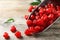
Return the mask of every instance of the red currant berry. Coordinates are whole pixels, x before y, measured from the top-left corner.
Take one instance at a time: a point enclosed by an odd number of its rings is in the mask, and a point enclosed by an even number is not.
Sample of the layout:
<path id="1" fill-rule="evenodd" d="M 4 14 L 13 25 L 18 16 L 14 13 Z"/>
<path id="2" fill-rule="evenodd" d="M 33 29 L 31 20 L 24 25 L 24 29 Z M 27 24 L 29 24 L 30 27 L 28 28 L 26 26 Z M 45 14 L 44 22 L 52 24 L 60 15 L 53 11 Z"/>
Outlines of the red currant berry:
<path id="1" fill-rule="evenodd" d="M 30 36 L 32 35 L 31 31 L 28 29 L 25 30 L 25 35 Z"/>
<path id="2" fill-rule="evenodd" d="M 4 32 L 3 36 L 5 39 L 9 39 L 9 36 L 7 32 Z"/>
<path id="3" fill-rule="evenodd" d="M 28 15 L 26 15 L 23 17 L 27 20 L 28 19 Z"/>
<path id="4" fill-rule="evenodd" d="M 42 19 L 38 19 L 37 21 L 37 25 L 44 25 L 44 21 Z"/>
<path id="5" fill-rule="evenodd" d="M 35 12 L 35 15 L 38 16 L 40 14 L 37 12 Z"/>
<path id="6" fill-rule="evenodd" d="M 49 17 L 48 15 L 49 20 L 53 20 L 54 19 L 54 15 L 53 14 L 49 14 Z"/>
<path id="7" fill-rule="evenodd" d="M 39 19 L 40 17 L 39 16 L 35 16 L 35 19 Z"/>
<path id="8" fill-rule="evenodd" d="M 30 6 L 28 10 L 28 12 L 32 12 L 33 6 Z"/>
<path id="9" fill-rule="evenodd" d="M 30 18 L 32 20 L 36 17 L 33 15 L 31 15 Z"/>
<path id="10" fill-rule="evenodd" d="M 33 26 L 29 27 L 30 32 L 33 34 L 35 31 Z"/>
<path id="11" fill-rule="evenodd" d="M 37 20 L 33 20 L 33 25 L 36 25 L 37 24 Z"/>
<path id="12" fill-rule="evenodd" d="M 16 28 L 13 24 L 13 27 L 12 25 L 10 31 L 12 32 L 16 32 Z"/>
<path id="13" fill-rule="evenodd" d="M 19 38 L 23 37 L 21 36 L 21 32 L 17 31 L 16 33 L 15 31 L 15 35 L 18 39 Z"/>
<path id="14" fill-rule="evenodd" d="M 44 27 L 40 26 L 35 26 L 35 32 L 39 32 L 43 31 Z"/>
<path id="15" fill-rule="evenodd" d="M 42 14 L 44 15 L 40 18 L 43 20 L 45 21 L 43 22 L 47 22 L 48 20 L 48 16 L 46 14 Z"/>
<path id="16" fill-rule="evenodd" d="M 26 22 L 28 26 L 30 26 L 34 23 L 30 20 L 26 20 L 28 21 Z"/>
<path id="17" fill-rule="evenodd" d="M 51 8 L 47 8 L 46 10 L 47 14 L 46 12 L 47 16 L 50 12 L 51 14 Z"/>
<path id="18" fill-rule="evenodd" d="M 42 10 L 40 10 L 39 13 L 42 14 L 45 12 Z"/>

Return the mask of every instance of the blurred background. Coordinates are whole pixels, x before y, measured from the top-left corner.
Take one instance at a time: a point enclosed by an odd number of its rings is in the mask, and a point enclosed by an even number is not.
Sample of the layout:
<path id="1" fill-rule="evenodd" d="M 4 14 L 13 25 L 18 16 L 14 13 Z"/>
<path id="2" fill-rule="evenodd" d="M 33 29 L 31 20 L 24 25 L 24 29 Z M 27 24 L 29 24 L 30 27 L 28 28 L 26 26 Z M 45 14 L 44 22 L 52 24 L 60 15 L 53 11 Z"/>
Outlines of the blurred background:
<path id="1" fill-rule="evenodd" d="M 31 0 L 0 0 L 0 18 L 4 18 L 17 16 L 18 17 L 26 15 L 24 14 L 30 14 L 27 12 L 28 6 L 29 8 L 29 3 L 33 1 Z"/>

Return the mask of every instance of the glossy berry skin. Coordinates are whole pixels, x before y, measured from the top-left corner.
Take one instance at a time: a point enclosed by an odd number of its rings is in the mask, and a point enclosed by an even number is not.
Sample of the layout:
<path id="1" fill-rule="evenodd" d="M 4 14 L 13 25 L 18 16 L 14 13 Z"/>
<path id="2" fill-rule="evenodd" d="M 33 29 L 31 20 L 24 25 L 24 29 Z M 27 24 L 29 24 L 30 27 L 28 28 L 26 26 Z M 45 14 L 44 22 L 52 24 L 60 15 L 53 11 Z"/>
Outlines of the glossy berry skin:
<path id="1" fill-rule="evenodd" d="M 4 32 L 3 36 L 5 39 L 9 39 L 9 36 L 7 32 Z"/>
<path id="2" fill-rule="evenodd" d="M 16 33 L 15 31 L 15 35 L 18 39 L 19 38 L 23 37 L 21 36 L 21 32 L 17 31 Z"/>
<path id="3" fill-rule="evenodd" d="M 36 17 L 33 15 L 31 15 L 30 18 L 32 20 Z"/>
<path id="4" fill-rule="evenodd" d="M 54 15 L 53 14 L 49 14 L 48 18 L 49 20 L 53 20 L 54 19 Z"/>
<path id="5" fill-rule="evenodd" d="M 31 31 L 28 29 L 26 29 L 24 33 L 25 35 L 30 36 L 32 35 Z"/>
<path id="6" fill-rule="evenodd" d="M 28 19 L 28 15 L 26 15 L 23 17 L 27 20 Z"/>
<path id="7" fill-rule="evenodd" d="M 44 15 L 43 14 L 39 14 L 40 18 Z"/>
<path id="8" fill-rule="evenodd" d="M 39 27 L 41 26 L 35 26 L 35 32 L 39 32 L 41 28 Z"/>
<path id="9" fill-rule="evenodd" d="M 35 30 L 33 26 L 32 26 L 30 27 L 29 28 L 29 29 L 32 34 L 35 33 Z"/>
<path id="10" fill-rule="evenodd" d="M 30 6 L 28 10 L 28 12 L 32 12 L 33 8 L 33 6 Z"/>
<path id="11" fill-rule="evenodd" d="M 42 14 L 45 12 L 43 10 L 39 10 L 39 13 Z"/>
<path id="12" fill-rule="evenodd" d="M 11 27 L 10 31 L 13 32 L 13 33 L 17 31 L 15 26 L 14 25 L 12 26 Z"/>
<path id="13" fill-rule="evenodd" d="M 36 33 L 39 32 L 43 31 L 44 27 L 40 26 L 35 26 L 35 31 Z"/>
<path id="14" fill-rule="evenodd" d="M 40 17 L 39 16 L 35 16 L 35 19 L 39 19 Z"/>
<path id="15" fill-rule="evenodd" d="M 37 12 L 35 12 L 35 15 L 38 16 L 40 14 Z"/>
<path id="16" fill-rule="evenodd" d="M 37 20 L 33 20 L 33 25 L 36 25 L 37 24 Z"/>
<path id="17" fill-rule="evenodd" d="M 28 21 L 26 22 L 28 26 L 30 26 L 34 23 L 30 20 L 26 20 Z"/>
<path id="18" fill-rule="evenodd" d="M 51 8 L 47 8 L 46 11 L 48 16 L 49 13 L 51 13 Z"/>
<path id="19" fill-rule="evenodd" d="M 42 25 L 40 26 L 44 25 L 44 21 L 42 19 L 38 19 L 37 21 L 37 25 Z"/>
<path id="20" fill-rule="evenodd" d="M 43 20 L 45 21 L 43 22 L 47 22 L 48 21 L 48 17 L 45 13 L 41 18 Z"/>

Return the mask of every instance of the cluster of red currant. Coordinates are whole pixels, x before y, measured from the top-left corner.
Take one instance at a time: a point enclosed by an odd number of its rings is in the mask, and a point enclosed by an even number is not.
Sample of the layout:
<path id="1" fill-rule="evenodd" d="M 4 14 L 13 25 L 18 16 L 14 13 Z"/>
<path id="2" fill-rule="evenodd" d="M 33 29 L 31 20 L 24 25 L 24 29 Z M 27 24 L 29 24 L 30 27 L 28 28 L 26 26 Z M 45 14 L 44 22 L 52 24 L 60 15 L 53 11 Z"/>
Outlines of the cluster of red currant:
<path id="1" fill-rule="evenodd" d="M 21 37 L 21 32 L 17 31 L 16 27 L 14 26 L 12 26 L 10 30 L 12 33 L 15 33 L 15 35 L 17 38 L 21 38 L 22 36 Z M 6 32 L 4 32 L 3 36 L 5 39 L 9 39 L 10 37 L 8 33 Z"/>
<path id="2" fill-rule="evenodd" d="M 43 7 L 39 7 L 34 13 L 36 14 L 32 14 L 29 18 L 26 14 L 25 17 L 27 21 L 26 22 L 28 26 L 28 29 L 25 30 L 25 34 L 27 35 L 31 35 L 35 33 L 38 33 L 42 31 L 51 24 L 60 16 L 60 6 L 55 6 L 52 4 L 48 4 Z M 34 9 L 35 8 L 37 7 L 31 6 L 30 7 L 28 10 L 30 12 L 32 12 Z"/>

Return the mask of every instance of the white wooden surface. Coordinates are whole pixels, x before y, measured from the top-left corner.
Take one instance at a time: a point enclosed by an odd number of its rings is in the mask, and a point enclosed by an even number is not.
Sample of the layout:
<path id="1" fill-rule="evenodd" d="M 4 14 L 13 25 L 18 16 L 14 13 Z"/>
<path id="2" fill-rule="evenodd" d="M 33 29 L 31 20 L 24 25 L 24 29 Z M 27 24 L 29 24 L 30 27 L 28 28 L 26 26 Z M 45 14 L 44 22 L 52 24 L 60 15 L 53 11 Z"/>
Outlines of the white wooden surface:
<path id="1" fill-rule="evenodd" d="M 10 36 L 10 39 L 8 40 L 60 40 L 60 19 L 53 25 L 47 30 L 44 32 L 40 34 L 34 35 L 36 36 L 31 36 L 29 37 L 24 34 L 24 31 L 27 27 L 25 21 L 26 20 L 22 17 L 26 14 L 29 14 L 29 12 L 27 12 L 28 6 L 29 8 L 29 3 L 33 1 L 31 0 L 0 0 L 0 40 L 5 40 L 2 35 L 3 35 L 4 32 L 8 32 Z M 21 31 L 22 33 L 23 38 L 21 39 L 17 39 L 14 35 L 14 33 L 11 33 L 10 30 L 11 25 L 15 25 L 18 31 Z M 4 24 L 4 21 L 8 20 L 6 19 L 10 17 L 12 17 L 16 20 L 15 21 L 14 23 Z"/>

